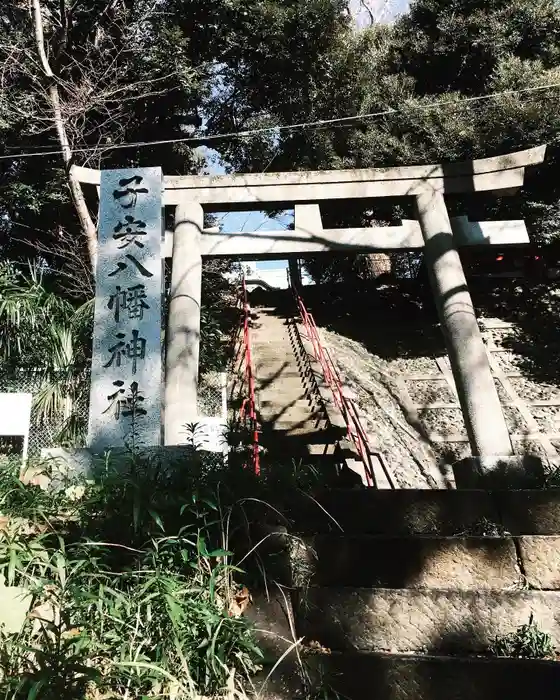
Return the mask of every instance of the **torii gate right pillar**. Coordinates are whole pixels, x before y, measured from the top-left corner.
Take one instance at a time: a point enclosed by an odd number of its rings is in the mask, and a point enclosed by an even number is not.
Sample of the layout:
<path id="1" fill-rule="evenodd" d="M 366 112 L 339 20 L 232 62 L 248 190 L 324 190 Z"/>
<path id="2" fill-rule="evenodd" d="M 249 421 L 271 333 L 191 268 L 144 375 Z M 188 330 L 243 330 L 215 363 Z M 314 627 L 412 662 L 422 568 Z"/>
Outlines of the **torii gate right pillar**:
<path id="1" fill-rule="evenodd" d="M 418 216 L 425 244 L 424 254 L 445 339 L 473 456 L 482 458 L 511 457 L 514 453 L 481 335 L 460 258 L 454 243 L 451 225 L 443 194 L 437 190 L 431 189 L 416 196 Z"/>

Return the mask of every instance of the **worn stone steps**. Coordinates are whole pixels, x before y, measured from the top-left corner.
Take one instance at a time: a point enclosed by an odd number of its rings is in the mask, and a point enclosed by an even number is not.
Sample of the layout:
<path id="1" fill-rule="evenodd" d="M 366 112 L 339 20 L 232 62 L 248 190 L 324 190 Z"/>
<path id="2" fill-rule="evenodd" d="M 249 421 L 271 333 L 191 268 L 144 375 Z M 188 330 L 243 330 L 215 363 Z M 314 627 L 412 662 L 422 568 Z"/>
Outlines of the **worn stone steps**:
<path id="1" fill-rule="evenodd" d="M 450 590 L 505 590 L 516 586 L 521 588 L 525 581 L 518 560 L 516 544 L 512 538 L 464 537 L 457 538 L 424 536 L 393 537 L 331 534 L 292 540 L 293 568 L 306 571 L 306 585 L 325 587 L 339 587 L 343 586 L 393 588 L 442 588 Z"/>
<path id="2" fill-rule="evenodd" d="M 501 636 L 516 630 L 520 625 L 528 623 L 531 615 L 542 630 L 550 634 L 555 645 L 560 646 L 560 592 L 519 590 L 503 591 L 423 589 L 349 588 L 317 588 L 311 587 L 300 592 L 295 607 L 296 633 L 331 650 L 406 652 L 458 653 L 481 652 L 486 651 L 497 635 Z"/>
<path id="3" fill-rule="evenodd" d="M 290 408 L 299 408 L 303 410 L 308 411 L 310 406 L 312 406 L 312 401 L 308 398 L 297 398 L 290 403 Z M 276 407 L 276 401 L 273 399 L 267 399 L 261 399 L 260 404 L 261 410 L 267 410 Z"/>
<path id="4" fill-rule="evenodd" d="M 259 351 L 258 349 L 254 348 L 253 353 L 254 360 L 253 367 L 256 372 L 257 376 L 264 374 L 268 376 L 284 374 L 285 375 L 296 376 L 299 372 L 299 368 L 291 353 L 291 349 L 287 348 L 277 352 L 273 357 Z"/>
<path id="5" fill-rule="evenodd" d="M 300 412 L 286 412 L 273 421 L 275 431 L 288 431 L 293 434 L 306 434 L 316 432 L 317 430 L 330 429 L 327 419 L 320 415 L 313 415 L 310 410 L 307 414 Z"/>
<path id="6" fill-rule="evenodd" d="M 285 372 L 257 372 L 256 381 L 256 387 L 259 392 L 261 399 L 270 400 L 277 399 L 277 405 L 281 405 L 277 393 L 282 393 L 284 398 L 288 398 L 295 391 L 303 392 L 306 388 L 301 379 L 299 372 L 295 371 Z M 267 392 L 270 396 L 264 396 Z"/>
<path id="7" fill-rule="evenodd" d="M 292 405 L 288 404 L 280 410 L 272 406 L 267 408 L 260 407 L 260 412 L 262 416 L 268 415 L 268 420 L 277 424 L 281 423 L 304 422 L 312 424 L 318 421 L 324 420 L 324 411 L 312 406 L 308 404 L 304 405 Z"/>
<path id="8" fill-rule="evenodd" d="M 282 516 L 263 546 L 261 561 L 267 571 L 267 590 L 276 589 L 276 602 L 257 600 L 247 613 L 257 626 L 266 657 L 265 673 L 283 657 L 262 697 L 292 700 L 297 697 L 331 698 L 333 688 L 348 700 L 424 700 L 490 700 L 519 698 L 560 680 L 559 667 L 554 663 L 478 658 L 472 655 L 485 654 L 496 635 L 508 634 L 531 618 L 560 646 L 560 496 L 560 492 L 440 491 L 322 488 L 311 493 L 272 493 L 270 503 Z M 313 450 L 330 451 L 346 432 L 329 418 L 330 429 L 313 420 L 315 405 L 308 401 L 318 385 L 327 415 L 329 399 L 318 368 L 306 360 L 307 352 L 283 317 L 262 309 L 254 335 L 254 356 L 266 459 L 310 458 Z M 254 503 L 247 512 L 248 521 L 267 534 L 271 524 Z M 317 458 L 319 467 L 339 473 L 340 455 Z M 299 655 L 288 651 L 302 637 L 304 646 Z M 304 649 L 315 649 L 320 654 L 306 654 Z M 309 684 L 301 690 L 305 676 Z"/>
<path id="9" fill-rule="evenodd" d="M 298 538 L 295 553 L 308 570 L 308 584 L 320 586 L 348 586 L 398 588 L 444 588 L 454 590 L 506 590 L 523 586 L 543 590 L 560 590 L 560 536 L 534 535 L 494 537 L 388 536 L 325 534 Z"/>
<path id="10" fill-rule="evenodd" d="M 325 420 L 322 425 L 317 426 L 314 422 L 309 422 L 301 425 L 295 426 L 291 423 L 286 423 L 279 421 L 274 423 L 274 439 L 284 443 L 287 439 L 296 449 L 298 442 L 304 444 L 330 444 L 340 435 L 340 431 L 327 424 Z"/>
<path id="11" fill-rule="evenodd" d="M 315 688 L 330 691 L 331 696 L 351 700 L 452 700 L 526 700 L 538 693 L 539 697 L 549 698 L 555 697 L 560 680 L 560 664 L 552 661 L 474 657 L 448 657 L 444 656 L 359 653 L 333 653 L 305 658 L 306 669 Z M 268 700 L 282 696 L 272 687 L 271 694 L 266 696 Z M 294 668 L 288 677 L 298 675 Z M 292 694 L 283 697 L 296 697 Z"/>
<path id="12" fill-rule="evenodd" d="M 500 521 L 490 492 L 481 491 L 393 490 L 389 491 L 370 489 L 353 490 L 341 489 L 317 489 L 310 498 L 304 494 L 291 494 L 277 505 L 292 521 L 292 527 L 295 532 L 311 534 L 334 531 L 346 534 L 398 535 L 413 534 L 437 534 L 449 536 L 464 534 L 485 534 L 482 530 L 485 524 Z"/>
<path id="13" fill-rule="evenodd" d="M 299 460 L 313 464 L 322 471 L 325 483 L 335 483 L 340 475 L 339 463 L 344 459 L 345 451 L 338 448 L 337 443 L 346 434 L 346 426 L 340 425 L 330 407 L 325 405 L 325 399 L 317 389 L 316 378 L 310 374 L 310 367 L 304 360 L 301 347 L 294 337 L 293 323 L 289 318 L 270 308 L 260 308 L 254 320 L 252 338 L 257 398 L 257 408 L 262 432 L 260 442 L 265 449 L 262 460 L 271 464 L 281 460 Z M 340 483 L 354 486 L 356 479 L 340 479 Z M 318 464 L 322 457 L 324 465 Z"/>
<path id="14" fill-rule="evenodd" d="M 552 688 L 560 679 L 560 663 L 490 658 L 487 650 L 497 636 L 509 634 L 532 618 L 560 649 L 560 537 L 559 533 L 560 491 L 395 491 L 320 489 L 310 495 L 291 496 L 275 504 L 290 519 L 282 526 L 273 546 L 272 559 L 279 562 L 284 551 L 285 566 L 277 569 L 285 611 L 273 613 L 284 647 L 269 650 L 273 658 L 268 670 L 297 639 L 303 640 L 302 669 L 296 653 L 288 653 L 273 675 L 273 680 L 264 697 L 286 700 L 334 690 L 350 700 L 382 699 L 424 700 L 521 698 L 526 691 L 525 678 L 531 678 L 528 688 Z M 307 678 L 307 690 L 302 693 L 301 678 Z M 256 605 L 262 616 L 263 600 Z M 305 654 L 307 648 L 321 653 Z"/>
<path id="15" fill-rule="evenodd" d="M 312 534 L 335 531 L 347 534 L 393 535 L 420 534 L 450 536 L 494 536 L 508 533 L 512 535 L 552 535 L 560 533 L 560 489 L 515 491 L 449 490 L 422 490 L 412 489 L 390 490 L 332 488 L 315 490 L 311 499 L 304 494 L 291 494 L 278 502 L 278 507 L 291 519 L 294 532 Z"/>
<path id="16" fill-rule="evenodd" d="M 308 697 L 343 700 L 500 700 L 526 700 L 529 691 L 551 697 L 560 682 L 560 663 L 548 660 L 497 658 L 478 651 L 465 651 L 465 638 L 471 634 L 472 615 L 466 615 L 465 624 L 455 627 L 450 623 L 450 634 L 440 634 L 449 627 L 443 624 L 429 640 L 432 648 L 440 646 L 437 652 L 386 652 L 352 649 L 338 650 L 323 643 L 315 636 L 296 644 L 302 632 L 285 591 L 277 589 L 267 595 L 257 596 L 246 614 L 255 627 L 264 658 L 264 670 L 254 680 L 254 695 L 262 700 L 290 700 Z M 477 622 L 475 632 L 484 647 L 488 641 L 488 635 L 476 631 L 480 627 L 491 623 L 485 618 Z M 276 663 L 274 673 L 268 675 Z"/>

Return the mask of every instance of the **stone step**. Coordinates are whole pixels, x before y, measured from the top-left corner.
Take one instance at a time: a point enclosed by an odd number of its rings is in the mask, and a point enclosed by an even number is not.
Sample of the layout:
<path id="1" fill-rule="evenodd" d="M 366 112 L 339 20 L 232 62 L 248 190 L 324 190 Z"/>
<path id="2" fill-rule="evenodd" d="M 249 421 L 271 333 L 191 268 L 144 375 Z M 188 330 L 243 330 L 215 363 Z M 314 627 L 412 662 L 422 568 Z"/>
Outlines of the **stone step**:
<path id="1" fill-rule="evenodd" d="M 467 651 L 457 650 L 456 655 L 405 653 L 360 652 L 356 650 L 341 652 L 320 645 L 319 640 L 311 638 L 304 640 L 304 645 L 295 650 L 298 632 L 294 627 L 293 612 L 289 598 L 282 589 L 273 589 L 266 594 L 255 592 L 252 604 L 244 613 L 255 627 L 258 640 L 264 655 L 262 672 L 254 679 L 255 696 L 262 700 L 288 700 L 307 697 L 343 700 L 496 700 L 526 700 L 528 693 L 537 691 L 551 698 L 560 681 L 560 665 L 557 661 L 524 659 L 500 658 L 487 655 L 469 655 Z"/>
<path id="2" fill-rule="evenodd" d="M 290 348 L 290 339 L 288 331 L 285 326 L 273 326 L 265 325 L 259 329 L 259 332 L 252 334 L 252 347 L 259 352 L 266 352 L 270 349 L 273 350 L 280 347 L 285 348 Z"/>
<path id="3" fill-rule="evenodd" d="M 294 493 L 277 505 L 293 522 L 293 529 L 301 533 L 316 534 L 335 530 L 350 534 L 392 535 L 427 534 L 446 536 L 496 536 L 506 533 L 514 536 L 529 535 L 560 535 L 560 489 L 509 491 L 403 489 L 391 490 L 363 489 L 330 489 L 313 492 L 313 500 Z"/>
<path id="4" fill-rule="evenodd" d="M 261 375 L 256 377 L 256 388 L 259 405 L 262 401 L 273 402 L 281 406 L 288 405 L 294 401 L 306 398 L 309 392 L 299 376 L 278 376 Z"/>
<path id="5" fill-rule="evenodd" d="M 549 633 L 556 648 L 560 643 L 560 592 L 536 591 L 457 591 L 437 589 L 428 590 L 369 588 L 318 588 L 310 587 L 299 592 L 295 608 L 297 634 L 318 642 L 325 647 L 334 650 L 445 653 L 479 653 L 487 650 L 495 638 L 513 632 L 520 626 L 529 622 L 531 614 L 540 629 Z"/>
<path id="6" fill-rule="evenodd" d="M 428 490 L 406 489 L 389 491 L 372 489 L 348 490 L 344 488 L 314 491 L 312 499 L 304 495 L 293 494 L 278 503 L 278 507 L 292 519 L 294 532 L 314 534 L 335 531 L 353 534 L 390 535 L 394 536 L 410 534 L 437 534 L 445 536 L 500 534 L 492 528 L 494 523 L 501 523 L 491 493 L 483 491 Z"/>
<path id="7" fill-rule="evenodd" d="M 306 585 L 333 587 L 428 588 L 439 588 L 451 590 L 504 590 L 516 587 L 521 588 L 524 580 L 518 564 L 515 543 L 512 538 L 458 538 L 425 536 L 399 537 L 340 535 L 331 534 L 304 538 L 300 541 L 292 540 L 292 566 L 295 574 L 304 573 Z"/>
<path id="8" fill-rule="evenodd" d="M 328 425 L 326 421 L 319 421 L 320 425 L 316 425 L 318 421 L 309 421 L 298 424 L 281 421 L 275 422 L 272 434 L 275 440 L 284 442 L 287 440 L 295 445 L 298 441 L 307 444 L 322 444 L 331 443 L 341 436 L 341 431 Z M 266 434 L 264 430 L 262 434 Z"/>
<path id="9" fill-rule="evenodd" d="M 496 492 L 495 497 L 502 516 L 505 528 L 513 534 L 538 534 L 545 535 L 560 534 L 560 489 L 541 489 L 537 490 L 524 490 L 502 491 Z"/>
<path id="10" fill-rule="evenodd" d="M 309 420 L 309 417 L 303 417 L 299 419 L 294 418 L 291 420 L 283 420 L 268 423 L 273 432 L 282 431 L 282 440 L 285 435 L 292 437 L 308 437 L 307 444 L 322 444 L 333 441 L 332 436 L 321 436 L 317 442 L 315 439 L 316 435 L 326 429 L 327 425 L 326 421 L 316 420 Z"/>
<path id="11" fill-rule="evenodd" d="M 273 329 L 265 328 L 261 337 L 253 338 L 252 347 L 254 357 L 266 358 L 274 362 L 282 358 L 287 357 L 295 361 L 293 349 L 289 337 L 287 333 L 280 334 Z"/>
<path id="12" fill-rule="evenodd" d="M 320 412 L 317 408 L 313 408 L 305 398 L 294 398 L 288 402 L 272 405 L 272 401 L 267 400 L 266 404 L 260 403 L 259 406 L 261 413 L 265 412 L 271 416 L 277 416 L 277 420 L 282 420 L 291 421 L 293 418 L 298 419 L 302 416 L 310 420 L 316 419 L 320 419 L 325 412 Z"/>
<path id="13" fill-rule="evenodd" d="M 396 655 L 365 653 L 333 653 L 305 657 L 305 663 L 315 688 L 319 691 L 324 688 L 331 690 L 332 696 L 352 700 L 524 700 L 538 692 L 540 697 L 549 698 L 555 697 L 560 681 L 560 666 L 559 662 L 524 659 L 511 659 L 486 657 L 415 655 Z M 295 695 L 282 694 L 283 687 L 292 690 L 298 670 L 294 663 L 287 671 L 282 670 L 284 685 L 280 683 L 280 678 L 273 678 L 274 686 L 271 690 L 271 695 L 264 695 L 265 699 L 291 700 Z M 324 697 L 318 693 L 315 697 Z"/>
<path id="14" fill-rule="evenodd" d="M 306 411 L 290 411 L 288 410 L 276 418 L 270 421 L 272 422 L 275 430 L 285 430 L 291 433 L 295 432 L 301 434 L 312 432 L 328 427 L 328 423 L 325 416 L 318 414 L 313 414 L 310 410 Z"/>
<path id="15" fill-rule="evenodd" d="M 296 377 L 301 383 L 301 374 L 297 365 L 278 364 L 277 366 L 273 366 L 269 363 L 260 361 L 255 363 L 254 367 L 255 371 L 255 376 L 258 382 L 269 381 L 267 382 L 289 379 L 294 383 L 297 383 L 293 381 Z"/>
<path id="16" fill-rule="evenodd" d="M 294 407 L 299 408 L 303 410 L 309 410 L 313 403 L 307 398 L 298 398 L 291 401 L 290 408 Z M 259 402 L 261 409 L 277 408 L 279 404 L 273 398 L 268 399 L 264 399 Z"/>
<path id="17" fill-rule="evenodd" d="M 285 404 L 278 404 L 272 401 L 259 402 L 259 414 L 263 421 L 267 422 L 300 420 L 302 417 L 306 420 L 312 421 L 317 420 L 325 420 L 326 417 L 324 408 L 310 402 L 305 398 L 300 398 Z"/>
<path id="18" fill-rule="evenodd" d="M 299 378 L 291 378 L 287 377 L 274 379 L 259 377 L 256 382 L 257 397 L 259 405 L 262 405 L 264 401 L 268 404 L 283 407 L 290 405 L 297 401 L 309 399 L 310 394 Z"/>

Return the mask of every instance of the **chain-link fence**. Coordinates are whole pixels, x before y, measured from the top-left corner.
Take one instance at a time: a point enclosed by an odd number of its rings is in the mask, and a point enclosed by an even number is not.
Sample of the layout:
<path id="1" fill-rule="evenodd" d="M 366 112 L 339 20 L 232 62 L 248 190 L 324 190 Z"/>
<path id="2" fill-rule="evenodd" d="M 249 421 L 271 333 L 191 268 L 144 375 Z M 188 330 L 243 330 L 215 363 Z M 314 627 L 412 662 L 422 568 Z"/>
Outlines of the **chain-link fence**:
<path id="1" fill-rule="evenodd" d="M 198 410 L 200 416 L 226 419 L 226 373 L 212 372 L 201 376 L 199 381 Z M 32 411 L 29 439 L 29 456 L 40 455 L 42 449 L 57 446 L 57 436 L 64 421 L 62 417 L 56 420 L 38 421 L 36 411 Z M 8 374 L 0 374 L 0 393 L 31 393 L 35 397 L 43 385 L 42 375 L 39 371 L 27 370 L 21 370 Z M 82 399 L 68 406 L 68 412 L 72 414 L 76 422 L 83 427 L 84 438 L 87 430 L 89 406 L 89 398 L 88 393 L 84 391 Z M 89 383 L 89 375 L 84 378 L 84 382 Z M 73 445 L 77 447 L 84 445 Z"/>
<path id="2" fill-rule="evenodd" d="M 42 449 L 56 445 L 56 438 L 64 422 L 64 418 L 45 420 L 39 420 L 36 411 L 32 409 L 29 437 L 29 456 L 39 455 Z M 34 399 L 44 384 L 41 372 L 26 369 L 7 374 L 0 374 L 0 392 L 7 393 L 31 393 Z M 76 423 L 83 427 L 84 437 L 87 429 L 88 413 L 88 398 L 85 392 L 82 399 L 68 405 L 68 413 L 73 414 Z M 89 382 L 89 376 L 85 376 L 83 382 Z"/>
<path id="3" fill-rule="evenodd" d="M 199 380 L 198 397 L 198 412 L 200 416 L 216 418 L 220 417 L 225 420 L 227 411 L 226 404 L 226 374 L 223 372 L 210 372 L 201 376 Z"/>

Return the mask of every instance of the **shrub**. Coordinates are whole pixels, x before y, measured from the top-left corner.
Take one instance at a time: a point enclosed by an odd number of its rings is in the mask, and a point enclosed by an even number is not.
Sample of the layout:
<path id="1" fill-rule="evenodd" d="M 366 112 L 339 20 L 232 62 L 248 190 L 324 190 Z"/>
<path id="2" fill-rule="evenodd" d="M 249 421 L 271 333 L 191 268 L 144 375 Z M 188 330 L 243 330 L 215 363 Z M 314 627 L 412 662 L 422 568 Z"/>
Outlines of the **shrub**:
<path id="1" fill-rule="evenodd" d="M 134 461 L 125 473 L 106 472 L 94 483 L 75 484 L 54 494 L 20 482 L 14 469 L 0 472 L 0 582 L 25 588 L 31 595 L 30 613 L 18 634 L 0 632 L 0 680 L 6 699 L 69 700 L 73 698 L 174 698 L 178 700 L 200 698 L 242 688 L 244 680 L 257 670 L 261 656 L 246 619 L 229 613 L 236 589 L 231 553 L 227 550 L 226 514 L 215 491 L 202 487 L 197 491 L 184 479 L 163 473 L 160 468 Z M 183 464 L 182 475 L 190 470 Z"/>

